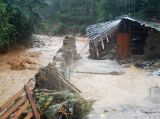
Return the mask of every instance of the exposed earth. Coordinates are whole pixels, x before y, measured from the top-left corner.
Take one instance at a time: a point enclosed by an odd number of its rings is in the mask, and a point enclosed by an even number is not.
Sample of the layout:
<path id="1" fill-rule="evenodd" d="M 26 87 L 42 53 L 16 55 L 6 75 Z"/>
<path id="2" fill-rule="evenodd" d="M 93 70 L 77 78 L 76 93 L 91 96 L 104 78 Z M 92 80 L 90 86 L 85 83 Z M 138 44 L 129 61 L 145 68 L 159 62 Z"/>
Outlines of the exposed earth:
<path id="1" fill-rule="evenodd" d="M 119 65 L 116 61 L 112 60 L 98 60 L 88 59 L 89 54 L 88 50 L 88 46 L 82 51 L 88 42 L 87 38 L 80 37 L 76 37 L 77 43 L 76 41 L 77 50 L 80 54 L 82 58 L 70 66 L 71 70 L 70 82 L 76 86 L 81 92 L 81 96 L 86 99 L 93 101 L 93 111 L 89 114 L 88 118 L 91 119 L 160 119 L 160 88 L 157 86 L 160 86 L 160 77 L 156 76 L 148 76 L 148 70 L 143 69 L 139 69 L 130 64 L 127 67 L 123 65 Z M 38 35 L 34 35 L 34 43 L 33 47 L 29 48 L 20 48 L 7 54 L 0 55 L 0 104 L 1 105 L 18 91 L 38 72 L 40 68 L 46 66 L 48 63 L 53 61 L 53 58 L 56 54 L 58 50 L 62 45 L 63 41 L 63 37 L 54 37 Z"/>

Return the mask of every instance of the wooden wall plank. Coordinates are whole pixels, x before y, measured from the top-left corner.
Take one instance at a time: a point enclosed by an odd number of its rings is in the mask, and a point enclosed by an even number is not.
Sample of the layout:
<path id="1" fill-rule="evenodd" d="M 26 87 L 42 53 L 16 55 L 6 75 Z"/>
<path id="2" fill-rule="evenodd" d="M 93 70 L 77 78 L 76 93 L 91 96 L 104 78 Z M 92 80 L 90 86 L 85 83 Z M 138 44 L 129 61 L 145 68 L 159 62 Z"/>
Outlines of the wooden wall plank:
<path id="1" fill-rule="evenodd" d="M 10 99 L 0 108 L 0 112 L 1 112 L 7 108 L 18 98 L 20 97 L 18 96 L 21 96 L 24 92 L 25 91 L 24 88 L 22 89 Z"/>
<path id="2" fill-rule="evenodd" d="M 5 119 L 9 116 L 15 111 L 17 111 L 15 110 L 19 108 L 18 107 L 22 105 L 27 99 L 25 95 L 24 97 L 23 97 L 12 107 L 5 113 L 0 117 L 0 119 Z"/>
<path id="3" fill-rule="evenodd" d="M 20 107 L 18 111 L 16 111 L 11 119 L 17 119 L 29 106 L 29 102 L 27 100 L 24 105 Z"/>
<path id="4" fill-rule="evenodd" d="M 19 97 L 24 93 L 25 89 L 24 88 L 22 89 L 17 93 L 10 99 L 4 104 L 3 104 L 1 108 L 0 106 L 0 113 L 6 109 L 7 107 L 8 109 L 10 105 Z M 30 88 L 32 85 L 30 82 L 29 84 L 26 85 Z"/>
<path id="5" fill-rule="evenodd" d="M 33 84 L 31 83 L 27 83 L 29 84 L 25 85 L 23 89 L 22 89 L 17 93 L 10 99 L 0 108 L 0 112 L 1 114 L 0 119 L 7 119 L 10 115 L 11 117 L 9 118 L 13 119 L 17 119 L 31 104 L 32 110 L 32 112 L 28 113 L 28 114 L 25 118 L 25 119 L 29 119 L 33 117 L 33 115 L 36 119 L 40 119 L 40 116 L 36 108 L 35 102 L 34 101 L 32 97 L 32 92 L 29 90 L 32 90 L 33 86 Z M 19 99 L 19 101 L 17 102 L 14 101 L 16 100 Z M 24 95 L 26 96 L 23 96 Z M 23 98 L 20 98 L 21 97 Z"/>
<path id="6" fill-rule="evenodd" d="M 33 113 L 31 112 L 27 113 L 29 114 L 23 119 L 31 119 L 33 117 Z"/>
<path id="7" fill-rule="evenodd" d="M 36 119 L 40 119 L 40 116 L 38 112 L 34 101 L 32 97 L 32 94 L 27 85 L 24 86 L 26 91 L 26 95 L 28 96 L 29 101 L 31 105 L 34 116 Z"/>

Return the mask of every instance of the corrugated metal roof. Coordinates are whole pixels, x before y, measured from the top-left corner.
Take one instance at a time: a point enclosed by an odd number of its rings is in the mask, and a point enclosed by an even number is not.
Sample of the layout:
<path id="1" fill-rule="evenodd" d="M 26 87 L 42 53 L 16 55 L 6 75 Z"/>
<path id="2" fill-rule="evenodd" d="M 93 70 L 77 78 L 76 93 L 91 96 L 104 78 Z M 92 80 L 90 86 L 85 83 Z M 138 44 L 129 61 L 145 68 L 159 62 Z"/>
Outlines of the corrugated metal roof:
<path id="1" fill-rule="evenodd" d="M 146 26 L 144 27 L 149 27 L 154 29 L 158 31 L 160 31 L 160 23 L 150 22 L 143 21 L 134 19 L 129 17 L 123 17 L 123 19 L 128 19 L 126 20 L 134 21 L 140 23 L 140 24 Z"/>
<path id="2" fill-rule="evenodd" d="M 143 27 L 148 27 L 154 29 L 158 31 L 160 31 L 160 24 L 158 23 L 151 22 L 147 22 L 136 20 L 132 18 L 128 17 L 123 17 L 117 20 L 106 22 L 97 24 L 91 25 L 86 28 L 86 34 L 89 39 L 90 37 L 90 40 L 93 40 L 97 39 L 97 38 L 105 33 L 109 32 L 111 30 L 116 27 L 119 27 L 117 26 L 121 23 L 122 19 L 131 20 L 129 21 L 137 22 L 141 25 L 145 26 Z"/>

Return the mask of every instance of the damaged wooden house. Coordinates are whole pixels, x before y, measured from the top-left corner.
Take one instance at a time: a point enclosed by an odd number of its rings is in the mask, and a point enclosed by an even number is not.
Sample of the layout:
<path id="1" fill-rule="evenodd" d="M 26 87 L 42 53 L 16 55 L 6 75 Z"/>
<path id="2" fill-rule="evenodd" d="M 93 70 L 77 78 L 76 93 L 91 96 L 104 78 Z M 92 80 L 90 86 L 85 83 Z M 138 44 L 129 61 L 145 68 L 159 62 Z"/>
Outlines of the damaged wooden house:
<path id="1" fill-rule="evenodd" d="M 151 58 L 160 57 L 160 24 L 158 23 L 148 22 L 144 22 L 133 19 L 129 17 L 122 17 L 122 18 L 112 21 L 97 24 L 88 26 L 86 30 L 86 34 L 87 36 L 90 40 L 89 46 L 90 56 L 95 59 L 118 58 L 116 59 L 125 59 L 131 56 L 136 55 L 141 55 L 146 56 Z"/>

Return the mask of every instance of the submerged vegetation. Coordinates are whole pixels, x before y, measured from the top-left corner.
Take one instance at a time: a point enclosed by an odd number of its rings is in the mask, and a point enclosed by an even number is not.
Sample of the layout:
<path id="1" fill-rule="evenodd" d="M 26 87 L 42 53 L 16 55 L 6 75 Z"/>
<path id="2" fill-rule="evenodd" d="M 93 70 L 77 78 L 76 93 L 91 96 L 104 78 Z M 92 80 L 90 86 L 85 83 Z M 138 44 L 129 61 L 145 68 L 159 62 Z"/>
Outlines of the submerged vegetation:
<path id="1" fill-rule="evenodd" d="M 59 92 L 44 90 L 36 90 L 34 96 L 35 94 L 36 103 L 37 101 L 37 106 L 40 112 L 41 116 L 42 119 L 82 119 L 90 112 L 91 108 L 91 104 L 87 101 L 86 101 L 80 97 L 80 96 L 75 93 L 65 92 Z"/>
<path id="2" fill-rule="evenodd" d="M 55 63 L 49 64 L 49 65 L 43 68 L 39 71 L 35 77 L 35 86 L 34 95 L 36 102 L 37 107 L 39 110 L 42 119 L 84 119 L 84 118 L 91 110 L 91 103 L 88 101 L 87 101 L 82 98 L 81 97 L 77 91 L 77 89 L 75 90 L 73 86 L 64 79 L 64 72 L 61 67 L 60 69 L 56 67 Z"/>

